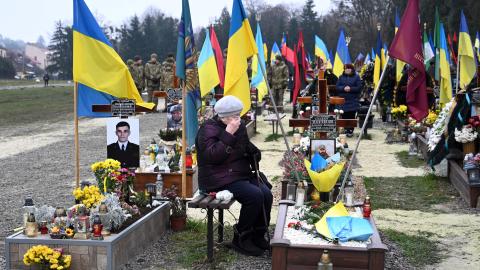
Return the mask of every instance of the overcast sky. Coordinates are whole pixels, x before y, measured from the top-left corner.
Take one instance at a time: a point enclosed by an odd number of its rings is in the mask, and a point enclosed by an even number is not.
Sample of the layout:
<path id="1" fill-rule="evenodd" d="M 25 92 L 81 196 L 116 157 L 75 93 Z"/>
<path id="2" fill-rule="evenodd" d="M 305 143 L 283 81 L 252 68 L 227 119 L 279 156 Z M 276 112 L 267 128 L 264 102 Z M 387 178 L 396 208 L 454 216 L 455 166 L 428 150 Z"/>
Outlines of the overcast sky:
<path id="1" fill-rule="evenodd" d="M 72 24 L 73 4 L 73 0 L 2 0 L 0 6 L 0 35 L 13 39 L 19 39 L 30 42 L 35 42 L 40 34 L 48 41 L 50 38 L 56 21 L 61 20 L 68 24 Z M 85 0 L 85 1 L 98 20 L 114 25 L 119 25 L 125 22 L 134 14 L 141 15 L 148 9 L 153 7 L 162 11 L 168 15 L 180 18 L 182 2 L 181 0 Z M 190 0 L 190 5 L 192 20 L 195 27 L 207 25 L 220 15 L 221 10 L 226 6 L 231 13 L 232 0 Z M 316 10 L 319 14 L 323 14 L 331 9 L 331 0 L 315 0 Z M 306 0 L 263 0 L 267 3 L 274 5 L 280 3 L 285 3 L 294 7 L 302 7 Z"/>

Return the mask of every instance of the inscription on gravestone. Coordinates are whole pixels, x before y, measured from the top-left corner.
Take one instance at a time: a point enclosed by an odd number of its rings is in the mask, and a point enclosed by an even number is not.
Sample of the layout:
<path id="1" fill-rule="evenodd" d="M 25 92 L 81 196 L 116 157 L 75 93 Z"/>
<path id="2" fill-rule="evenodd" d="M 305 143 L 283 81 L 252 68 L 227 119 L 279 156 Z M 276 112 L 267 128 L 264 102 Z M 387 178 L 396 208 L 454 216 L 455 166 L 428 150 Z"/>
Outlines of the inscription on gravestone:
<path id="1" fill-rule="evenodd" d="M 135 102 L 134 100 L 126 99 L 120 99 L 116 100 L 111 101 L 111 112 L 113 117 L 132 116 L 135 114 Z"/>
<path id="2" fill-rule="evenodd" d="M 321 114 L 319 115 L 311 116 L 310 121 L 310 127 L 312 132 L 324 132 L 331 133 L 336 131 L 336 119 L 335 115 Z"/>

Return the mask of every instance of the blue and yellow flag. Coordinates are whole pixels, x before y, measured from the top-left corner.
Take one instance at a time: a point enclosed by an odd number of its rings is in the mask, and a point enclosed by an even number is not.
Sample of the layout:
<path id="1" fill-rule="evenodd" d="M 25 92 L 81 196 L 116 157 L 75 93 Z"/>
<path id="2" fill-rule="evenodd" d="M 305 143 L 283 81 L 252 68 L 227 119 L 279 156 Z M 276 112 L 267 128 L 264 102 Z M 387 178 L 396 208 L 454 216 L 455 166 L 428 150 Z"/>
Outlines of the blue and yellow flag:
<path id="1" fill-rule="evenodd" d="M 315 56 L 320 57 L 326 65 L 327 68 L 331 68 L 331 60 L 329 55 L 328 50 L 325 44 L 321 38 L 316 35 L 315 36 Z"/>
<path id="2" fill-rule="evenodd" d="M 258 100 L 260 101 L 268 94 L 267 83 L 267 79 L 263 75 L 262 69 L 260 65 L 262 65 L 264 70 L 266 70 L 265 66 L 264 49 L 262 35 L 260 26 L 257 22 L 256 42 L 258 51 L 258 56 L 254 55 L 252 59 L 252 73 L 251 86 L 257 88 L 258 92 Z"/>
<path id="3" fill-rule="evenodd" d="M 439 53 L 439 65 L 440 87 L 440 103 L 443 104 L 450 102 L 452 95 L 452 86 L 450 68 L 450 60 L 449 51 L 445 34 L 444 28 L 442 23 L 440 23 L 439 28 L 439 39 L 440 37 L 439 46 L 440 44 Z"/>
<path id="4" fill-rule="evenodd" d="M 195 142 L 195 138 L 198 130 L 198 123 L 197 108 L 201 105 L 200 92 L 197 88 L 197 82 L 195 60 L 195 47 L 194 36 L 188 0 L 182 0 L 182 15 L 179 23 L 178 30 L 177 52 L 176 59 L 176 76 L 183 80 L 185 84 L 185 90 L 187 91 L 183 109 L 185 110 L 185 129 L 186 138 L 188 146 L 192 146 Z M 218 75 L 216 69 L 214 73 Z"/>
<path id="5" fill-rule="evenodd" d="M 92 104 L 110 104 L 112 100 L 119 98 L 126 98 L 135 100 L 137 106 L 141 106 L 146 108 L 151 109 L 156 105 L 152 103 L 144 103 L 136 87 L 128 68 L 120 57 L 113 48 L 112 44 L 106 37 L 92 14 L 83 0 L 74 0 L 73 48 L 73 80 L 78 83 L 77 116 L 100 117 L 110 117 L 111 113 L 96 113 L 92 111 Z"/>
<path id="6" fill-rule="evenodd" d="M 382 45 L 381 33 L 378 29 L 377 34 L 377 41 L 375 54 L 374 63 L 374 67 L 373 82 L 375 87 L 376 87 L 379 81 L 381 75 L 382 65 L 382 60 L 385 61 L 384 59 L 381 59 L 385 57 L 384 56 Z"/>
<path id="7" fill-rule="evenodd" d="M 273 44 L 270 56 L 270 62 L 273 64 L 277 55 L 281 55 L 281 54 L 280 50 L 276 42 L 273 43 L 275 44 Z"/>
<path id="8" fill-rule="evenodd" d="M 233 3 L 229 35 L 226 72 L 224 93 L 227 95 L 232 95 L 240 99 L 243 104 L 243 110 L 240 115 L 242 115 L 249 111 L 251 106 L 250 95 L 250 91 L 247 70 L 248 66 L 247 59 L 258 52 L 253 36 L 251 28 L 241 0 L 234 0 Z"/>
<path id="9" fill-rule="evenodd" d="M 345 64 L 350 64 L 351 60 L 345 38 L 344 31 L 342 28 L 340 31 L 335 58 L 333 68 L 333 73 L 338 77 L 343 73 Z"/>
<path id="10" fill-rule="evenodd" d="M 208 28 L 206 31 L 206 38 L 203 45 L 197 64 L 198 68 L 200 88 L 202 97 L 211 92 L 212 89 L 220 83 L 219 75 L 218 75 L 214 52 L 210 41 Z"/>
<path id="11" fill-rule="evenodd" d="M 464 89 L 470 84 L 476 73 L 476 66 L 474 52 L 466 20 L 462 9 L 461 14 L 461 20 L 460 27 L 458 48 L 459 64 L 459 88 Z"/>

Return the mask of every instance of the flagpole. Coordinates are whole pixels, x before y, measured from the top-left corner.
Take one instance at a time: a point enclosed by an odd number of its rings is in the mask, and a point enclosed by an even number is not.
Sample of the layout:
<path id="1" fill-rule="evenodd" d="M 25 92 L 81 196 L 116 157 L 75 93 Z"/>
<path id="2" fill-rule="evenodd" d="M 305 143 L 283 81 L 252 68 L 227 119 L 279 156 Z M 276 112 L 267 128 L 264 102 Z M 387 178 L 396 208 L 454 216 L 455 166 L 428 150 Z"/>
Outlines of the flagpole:
<path id="1" fill-rule="evenodd" d="M 79 150 L 79 146 L 78 117 L 78 100 L 77 102 L 78 96 L 78 83 L 74 81 L 74 136 L 75 156 L 75 174 L 76 186 L 78 189 L 79 185 L 80 173 Z"/>
<path id="2" fill-rule="evenodd" d="M 266 79 L 267 78 L 266 73 L 265 66 L 260 63 L 259 62 L 260 69 L 261 67 L 262 74 L 266 82 L 266 84 L 270 100 L 272 103 L 276 117 L 277 117 L 277 121 L 279 124 L 284 140 L 287 150 L 288 155 L 290 155 L 291 151 L 291 149 L 288 142 L 287 136 L 284 129 L 283 125 L 281 121 L 275 100 L 268 82 Z M 295 180 L 298 182 L 296 183 L 300 182 L 300 177 L 298 176 L 298 172 L 294 174 Z M 257 59 L 261 60 L 258 51 L 257 50 Z M 293 158 L 288 159 L 294 164 L 293 163 Z"/>
<path id="3" fill-rule="evenodd" d="M 457 60 L 456 75 L 456 89 L 455 94 L 458 93 L 459 87 L 459 62 L 460 58 L 458 56 Z"/>
<path id="4" fill-rule="evenodd" d="M 187 177 L 186 170 L 186 149 L 187 145 L 186 140 L 186 91 L 186 80 L 183 80 L 182 93 L 182 151 L 181 155 L 182 161 L 182 169 L 181 167 L 182 173 L 182 198 L 186 199 L 186 175 Z"/>
<path id="5" fill-rule="evenodd" d="M 363 135 L 365 130 L 368 123 L 369 116 L 371 115 L 372 109 L 378 95 L 380 86 L 383 80 L 385 73 L 390 57 L 391 56 L 387 55 L 386 61 L 377 85 L 375 86 L 374 95 L 371 102 L 360 132 L 359 136 L 358 136 L 354 150 L 347 168 L 346 172 L 342 181 L 341 187 L 336 199 L 336 203 L 338 203 L 341 198 L 342 198 L 346 181 L 347 180 L 352 168 L 353 160 L 355 159 L 358 148 Z"/>

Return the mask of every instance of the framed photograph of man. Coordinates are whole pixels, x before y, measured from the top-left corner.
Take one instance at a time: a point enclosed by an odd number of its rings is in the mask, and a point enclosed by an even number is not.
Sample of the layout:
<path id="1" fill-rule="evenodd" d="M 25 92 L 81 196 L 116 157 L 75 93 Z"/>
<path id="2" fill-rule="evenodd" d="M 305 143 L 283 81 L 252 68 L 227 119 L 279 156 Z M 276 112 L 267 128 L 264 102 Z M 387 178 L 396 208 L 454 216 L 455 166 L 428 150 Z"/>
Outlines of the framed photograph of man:
<path id="1" fill-rule="evenodd" d="M 139 119 L 133 118 L 126 119 L 118 118 L 111 118 L 107 120 L 107 158 L 118 160 L 123 168 L 128 168 L 139 167 L 140 154 L 139 143 Z"/>
<path id="2" fill-rule="evenodd" d="M 309 151 L 310 156 L 310 160 L 317 151 L 322 157 L 326 159 L 330 157 L 335 154 L 336 145 L 334 144 L 336 143 L 334 139 L 311 139 L 310 146 L 310 153 Z"/>
<path id="3" fill-rule="evenodd" d="M 180 104 L 176 104 L 169 107 L 167 115 L 167 128 L 170 129 L 181 129 L 182 127 L 182 105 Z"/>

